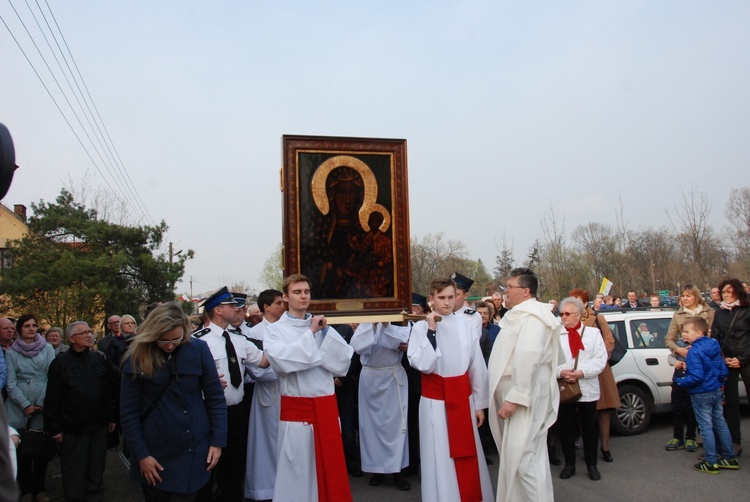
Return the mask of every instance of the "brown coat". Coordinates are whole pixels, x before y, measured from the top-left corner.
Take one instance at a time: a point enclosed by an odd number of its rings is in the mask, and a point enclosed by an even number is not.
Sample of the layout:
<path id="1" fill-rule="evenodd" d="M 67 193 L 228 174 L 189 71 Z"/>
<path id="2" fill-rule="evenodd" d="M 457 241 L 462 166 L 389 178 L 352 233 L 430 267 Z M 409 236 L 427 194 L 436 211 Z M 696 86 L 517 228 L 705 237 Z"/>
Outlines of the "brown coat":
<path id="1" fill-rule="evenodd" d="M 597 410 L 616 409 L 620 407 L 620 397 L 610 364 L 607 363 L 603 371 L 599 374 L 600 398 L 597 404 Z M 608 357 L 610 356 L 615 346 L 615 341 L 612 333 L 604 317 L 600 314 L 596 314 L 594 310 L 587 306 L 582 322 L 586 326 L 599 328 L 602 334 Z"/>
<path id="2" fill-rule="evenodd" d="M 685 321 L 691 316 L 685 311 L 683 306 L 681 306 L 674 314 L 669 326 L 667 334 L 665 338 L 665 343 L 673 355 L 678 347 L 675 341 L 682 335 L 682 327 Z M 702 306 L 702 311 L 696 315 L 706 320 L 709 326 L 709 331 L 706 335 L 710 337 L 711 336 L 710 329 L 713 323 L 715 312 L 715 310 L 706 306 Z"/>

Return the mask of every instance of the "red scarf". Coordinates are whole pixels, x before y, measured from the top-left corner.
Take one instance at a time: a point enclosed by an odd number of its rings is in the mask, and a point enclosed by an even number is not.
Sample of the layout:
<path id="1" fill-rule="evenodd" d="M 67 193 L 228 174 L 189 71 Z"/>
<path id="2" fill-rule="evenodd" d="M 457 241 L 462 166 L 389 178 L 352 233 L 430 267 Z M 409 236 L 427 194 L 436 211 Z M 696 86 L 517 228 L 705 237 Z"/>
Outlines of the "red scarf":
<path id="1" fill-rule="evenodd" d="M 566 328 L 568 335 L 569 347 L 573 358 L 576 358 L 580 350 L 585 350 L 584 346 L 582 342 L 582 338 L 579 334 L 577 330 L 581 327 L 581 321 L 573 328 Z"/>

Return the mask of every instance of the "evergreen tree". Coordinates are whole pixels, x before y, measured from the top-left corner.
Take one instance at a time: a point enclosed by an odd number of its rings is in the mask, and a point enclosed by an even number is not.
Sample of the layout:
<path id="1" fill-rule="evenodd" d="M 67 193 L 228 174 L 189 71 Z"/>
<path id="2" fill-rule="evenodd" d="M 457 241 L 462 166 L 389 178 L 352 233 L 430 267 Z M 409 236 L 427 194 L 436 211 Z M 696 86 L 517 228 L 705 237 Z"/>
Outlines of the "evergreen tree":
<path id="1" fill-rule="evenodd" d="M 13 242 L 10 253 L 14 264 L 0 277 L 0 289 L 3 295 L 0 310 L 11 311 L 17 315 L 27 312 L 35 313 L 41 321 L 63 326 L 75 320 L 86 320 L 93 326 L 102 321 L 106 315 L 127 313 L 138 314 L 141 307 L 153 302 L 174 300 L 172 285 L 183 276 L 185 261 L 193 256 L 192 250 L 179 256 L 170 264 L 168 256 L 159 250 L 168 226 L 163 221 L 155 226 L 129 226 L 111 223 L 98 218 L 97 212 L 77 202 L 69 191 L 63 189 L 54 203 L 32 204 L 33 216 L 28 221 L 29 233 L 23 239 Z"/>

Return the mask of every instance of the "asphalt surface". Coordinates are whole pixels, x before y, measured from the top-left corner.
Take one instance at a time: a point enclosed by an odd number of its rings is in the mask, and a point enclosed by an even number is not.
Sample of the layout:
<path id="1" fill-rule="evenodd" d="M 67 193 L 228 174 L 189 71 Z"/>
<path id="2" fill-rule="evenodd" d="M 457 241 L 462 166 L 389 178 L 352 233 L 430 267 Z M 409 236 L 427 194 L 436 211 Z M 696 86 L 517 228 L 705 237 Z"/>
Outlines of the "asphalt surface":
<path id="1" fill-rule="evenodd" d="M 606 501 L 646 501 L 657 500 L 661 502 L 717 501 L 721 500 L 736 501 L 747 500 L 750 492 L 750 408 L 744 407 L 742 427 L 746 454 L 738 458 L 742 467 L 740 471 L 722 471 L 718 476 L 695 472 L 691 466 L 697 462 L 696 455 L 683 450 L 672 452 L 665 451 L 664 446 L 671 437 L 671 415 L 665 414 L 655 416 L 649 430 L 640 436 L 626 437 L 613 436 L 610 441 L 610 447 L 614 460 L 611 464 L 599 460 L 598 467 L 602 475 L 601 481 L 595 482 L 588 479 L 581 449 L 579 450 L 578 473 L 569 480 L 559 480 L 560 466 L 552 466 L 555 499 L 559 501 L 593 502 Z M 419 476 L 407 478 L 413 486 L 411 492 L 403 492 L 397 489 L 388 478 L 381 487 L 369 487 L 369 477 L 366 473 L 363 477 L 349 477 L 354 500 L 366 502 L 384 501 L 395 502 L 421 501 Z M 105 475 L 105 502 L 133 502 L 142 500 L 140 486 L 130 481 L 126 470 L 114 451 L 109 451 Z M 53 501 L 63 501 L 58 457 L 49 466 L 47 489 Z M 489 469 L 495 486 L 498 465 L 496 452 L 490 452 L 488 456 L 496 462 Z"/>

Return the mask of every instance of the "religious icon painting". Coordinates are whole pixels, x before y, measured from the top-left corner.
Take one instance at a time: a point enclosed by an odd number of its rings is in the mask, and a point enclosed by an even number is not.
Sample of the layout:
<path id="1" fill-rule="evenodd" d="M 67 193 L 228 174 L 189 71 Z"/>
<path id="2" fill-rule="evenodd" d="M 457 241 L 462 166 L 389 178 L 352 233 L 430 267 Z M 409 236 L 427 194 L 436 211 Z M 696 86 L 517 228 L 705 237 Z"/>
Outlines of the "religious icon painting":
<path id="1" fill-rule="evenodd" d="M 410 274 L 406 140 L 351 138 L 284 135 L 283 142 L 282 188 L 284 196 L 284 276 L 299 272 L 311 280 L 312 303 L 309 310 L 325 314 L 387 313 L 410 309 Z"/>

